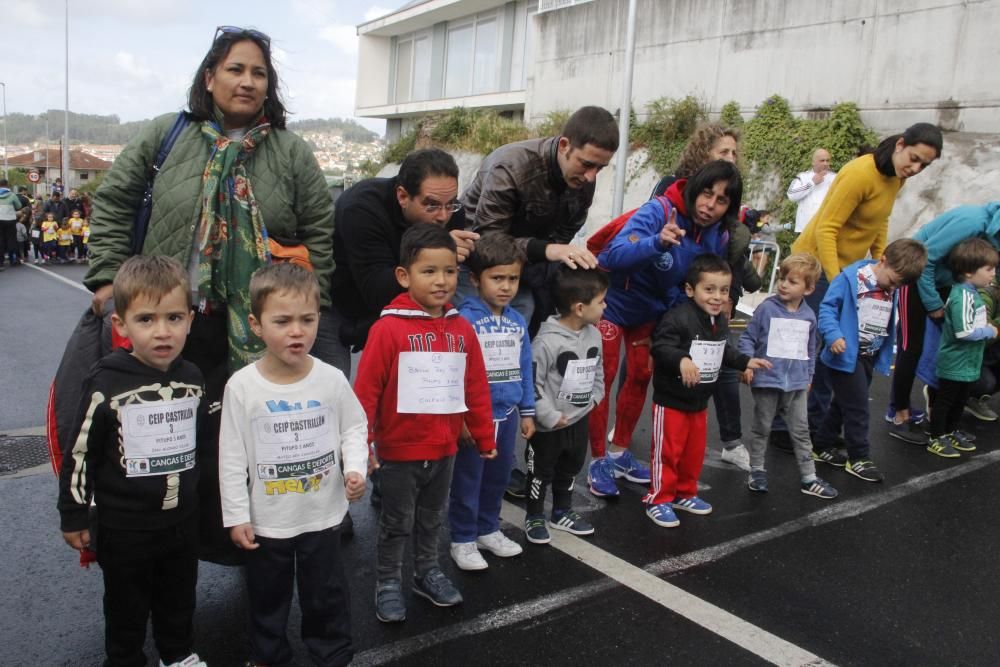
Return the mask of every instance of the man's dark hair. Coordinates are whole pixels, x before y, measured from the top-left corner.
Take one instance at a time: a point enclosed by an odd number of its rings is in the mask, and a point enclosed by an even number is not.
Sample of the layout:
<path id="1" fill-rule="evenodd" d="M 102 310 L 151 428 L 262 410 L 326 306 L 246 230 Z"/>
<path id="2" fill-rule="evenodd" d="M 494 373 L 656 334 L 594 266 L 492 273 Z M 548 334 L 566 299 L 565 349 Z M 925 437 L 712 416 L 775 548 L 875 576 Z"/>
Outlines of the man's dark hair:
<path id="1" fill-rule="evenodd" d="M 940 157 L 943 146 L 943 137 L 940 128 L 930 123 L 916 123 L 908 128 L 902 133 L 889 136 L 882 140 L 874 150 L 874 159 L 878 170 L 885 176 L 896 176 L 895 168 L 892 163 L 892 157 L 895 151 L 895 145 L 901 137 L 905 146 L 913 146 L 917 144 L 925 144 L 936 150 L 936 157 Z"/>
<path id="2" fill-rule="evenodd" d="M 997 266 L 1000 257 L 992 244 L 981 238 L 976 237 L 966 239 L 957 244 L 950 252 L 947 259 L 949 267 L 956 281 L 962 280 L 966 274 L 971 274 L 986 266 Z"/>
<path id="3" fill-rule="evenodd" d="M 583 148 L 587 143 L 611 152 L 617 151 L 619 143 L 619 128 L 613 115 L 605 109 L 595 106 L 586 106 L 579 109 L 570 116 L 563 129 L 561 135 L 567 139 L 573 148 Z"/>
<path id="4" fill-rule="evenodd" d="M 448 231 L 442 226 L 430 223 L 418 223 L 410 226 L 403 234 L 400 245 L 400 266 L 409 269 L 417 258 L 422 250 L 446 248 L 457 255 L 456 243 Z"/>
<path id="5" fill-rule="evenodd" d="M 496 232 L 486 234 L 476 242 L 474 250 L 465 262 L 471 273 L 477 276 L 491 267 L 518 263 L 524 266 L 527 262 L 527 256 L 523 248 L 516 244 L 515 239 L 506 233 Z"/>
<path id="6" fill-rule="evenodd" d="M 205 82 L 205 73 L 214 69 L 228 54 L 234 44 L 247 40 L 251 41 L 261 49 L 266 66 L 268 79 L 266 95 L 263 105 L 263 112 L 273 128 L 285 129 L 287 120 L 287 112 L 281 97 L 278 75 L 273 64 L 269 42 L 261 37 L 256 31 L 245 30 L 241 32 L 220 32 L 197 69 L 190 89 L 188 105 L 193 118 L 198 121 L 215 120 L 213 96 L 208 91 Z"/>
<path id="7" fill-rule="evenodd" d="M 705 253 L 695 257 L 692 261 L 688 269 L 685 280 L 686 284 L 693 288 L 700 282 L 702 274 L 709 273 L 718 273 L 727 275 L 731 275 L 732 271 L 726 259 L 720 256 L 710 253 Z"/>
<path id="8" fill-rule="evenodd" d="M 742 195 L 742 179 L 739 171 L 735 165 L 727 161 L 719 160 L 709 163 L 704 166 L 688 179 L 684 189 L 684 200 L 689 216 L 693 216 L 697 198 L 703 191 L 712 189 L 717 182 L 726 181 L 725 195 L 730 199 L 729 207 L 720 221 L 726 226 L 738 221 Z"/>
<path id="9" fill-rule="evenodd" d="M 7 179 L 5 178 L 0 178 L 0 187 L 8 187 L 9 183 Z"/>
<path id="10" fill-rule="evenodd" d="M 580 303 L 588 304 L 597 296 L 608 289 L 609 281 L 607 274 L 599 269 L 573 269 L 561 264 L 554 272 L 550 285 L 552 303 L 561 317 L 569 314 L 575 304 Z"/>
<path id="11" fill-rule="evenodd" d="M 427 148 L 410 152 L 402 161 L 397 177 L 399 182 L 411 197 L 419 194 L 424 180 L 431 176 L 449 177 L 458 179 L 459 169 L 453 157 L 448 153 L 438 148 Z"/>

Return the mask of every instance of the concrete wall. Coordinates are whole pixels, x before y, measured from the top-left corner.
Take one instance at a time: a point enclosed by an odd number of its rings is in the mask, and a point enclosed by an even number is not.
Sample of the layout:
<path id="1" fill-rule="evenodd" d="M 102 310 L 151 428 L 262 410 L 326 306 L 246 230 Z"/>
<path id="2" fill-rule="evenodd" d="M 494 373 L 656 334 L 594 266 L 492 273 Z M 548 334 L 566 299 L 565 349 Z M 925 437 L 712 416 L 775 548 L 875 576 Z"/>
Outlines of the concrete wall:
<path id="1" fill-rule="evenodd" d="M 888 135 L 916 121 L 936 122 L 949 130 L 1000 132 L 1000 43 L 995 32 L 1000 25 L 1000 0 L 841 0 L 825 3 L 796 0 L 639 0 L 632 107 L 641 114 L 647 101 L 662 97 L 680 98 L 692 94 L 705 101 L 714 113 L 730 100 L 736 100 L 747 115 L 772 93 L 786 97 L 797 112 L 830 106 L 839 101 L 857 101 L 865 123 Z M 538 15 L 534 67 L 529 78 L 526 117 L 537 122 L 550 111 L 597 103 L 615 111 L 620 104 L 628 0 L 598 0 L 594 2 Z"/>

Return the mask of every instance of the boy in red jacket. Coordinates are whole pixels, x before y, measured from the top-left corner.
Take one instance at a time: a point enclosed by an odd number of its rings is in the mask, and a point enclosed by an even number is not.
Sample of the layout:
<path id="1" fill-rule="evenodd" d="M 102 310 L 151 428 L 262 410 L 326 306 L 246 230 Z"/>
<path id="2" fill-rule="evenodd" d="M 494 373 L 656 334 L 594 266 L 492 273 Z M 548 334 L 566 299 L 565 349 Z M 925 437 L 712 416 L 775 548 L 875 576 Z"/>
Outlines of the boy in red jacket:
<path id="1" fill-rule="evenodd" d="M 438 561 L 438 538 L 444 506 L 448 495 L 459 435 L 464 420 L 484 459 L 496 457 L 491 402 L 483 358 L 474 329 L 449 302 L 456 289 L 458 268 L 456 244 L 444 227 L 423 223 L 413 225 L 403 236 L 396 278 L 407 291 L 389 303 L 371 330 L 358 370 L 355 390 L 369 421 L 369 441 L 377 450 L 381 476 L 382 502 L 377 543 L 376 584 L 376 617 L 383 622 L 405 621 L 406 609 L 402 591 L 402 561 L 407 539 L 414 532 L 414 593 L 439 606 L 453 606 L 463 601 L 460 593 L 441 570 Z"/>

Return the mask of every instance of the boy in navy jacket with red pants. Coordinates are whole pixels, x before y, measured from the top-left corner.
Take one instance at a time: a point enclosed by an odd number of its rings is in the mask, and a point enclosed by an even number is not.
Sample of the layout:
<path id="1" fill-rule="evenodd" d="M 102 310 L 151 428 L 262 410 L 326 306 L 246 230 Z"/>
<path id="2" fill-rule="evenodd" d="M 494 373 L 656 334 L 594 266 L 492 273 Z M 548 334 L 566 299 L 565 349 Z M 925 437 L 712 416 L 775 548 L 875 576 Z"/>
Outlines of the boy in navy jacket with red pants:
<path id="1" fill-rule="evenodd" d="M 438 536 L 463 420 L 484 459 L 496 456 L 490 395 L 482 353 L 474 329 L 449 303 L 457 284 L 458 262 L 455 242 L 442 226 L 416 223 L 403 234 L 397 279 L 408 292 L 393 299 L 372 328 L 360 363 L 354 389 L 366 413 L 370 428 L 369 443 L 374 443 L 381 466 L 382 507 L 379 522 L 376 571 L 376 616 L 383 622 L 405 621 L 406 611 L 401 584 L 403 555 L 410 532 L 415 531 L 413 592 L 442 607 L 461 603 L 461 594 L 441 570 L 438 561 Z"/>

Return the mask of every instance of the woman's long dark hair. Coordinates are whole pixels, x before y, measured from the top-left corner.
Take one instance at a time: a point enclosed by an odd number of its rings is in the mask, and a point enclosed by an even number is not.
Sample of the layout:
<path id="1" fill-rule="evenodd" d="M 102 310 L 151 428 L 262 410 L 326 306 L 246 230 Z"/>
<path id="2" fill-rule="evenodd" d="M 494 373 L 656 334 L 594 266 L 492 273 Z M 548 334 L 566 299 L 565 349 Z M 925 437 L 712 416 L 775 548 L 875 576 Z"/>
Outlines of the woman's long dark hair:
<path id="1" fill-rule="evenodd" d="M 726 227 L 737 221 L 742 198 L 742 179 L 739 171 L 736 166 L 729 162 L 721 160 L 709 162 L 688 179 L 684 189 L 684 200 L 689 217 L 693 215 L 696 199 L 703 191 L 712 189 L 717 181 L 726 181 L 725 195 L 731 200 L 728 209 L 720 220 Z"/>
<path id="2" fill-rule="evenodd" d="M 896 176 L 896 171 L 892 161 L 896 143 L 902 137 L 905 146 L 913 146 L 917 144 L 925 144 L 935 149 L 936 157 L 940 157 L 943 146 L 943 137 L 940 129 L 935 125 L 928 123 L 918 123 L 909 127 L 902 133 L 889 136 L 882 140 L 874 150 L 874 159 L 878 170 L 885 176 Z"/>
<path id="3" fill-rule="evenodd" d="M 195 121 L 214 120 L 214 103 L 205 83 L 205 73 L 214 69 L 228 54 L 233 45 L 239 42 L 249 40 L 261 49 L 266 64 L 268 79 L 266 98 L 263 105 L 263 111 L 273 128 L 284 129 L 287 125 L 287 112 L 281 98 L 278 76 L 273 64 L 269 43 L 253 30 L 240 32 L 221 32 L 197 69 L 189 93 L 189 109 Z"/>

